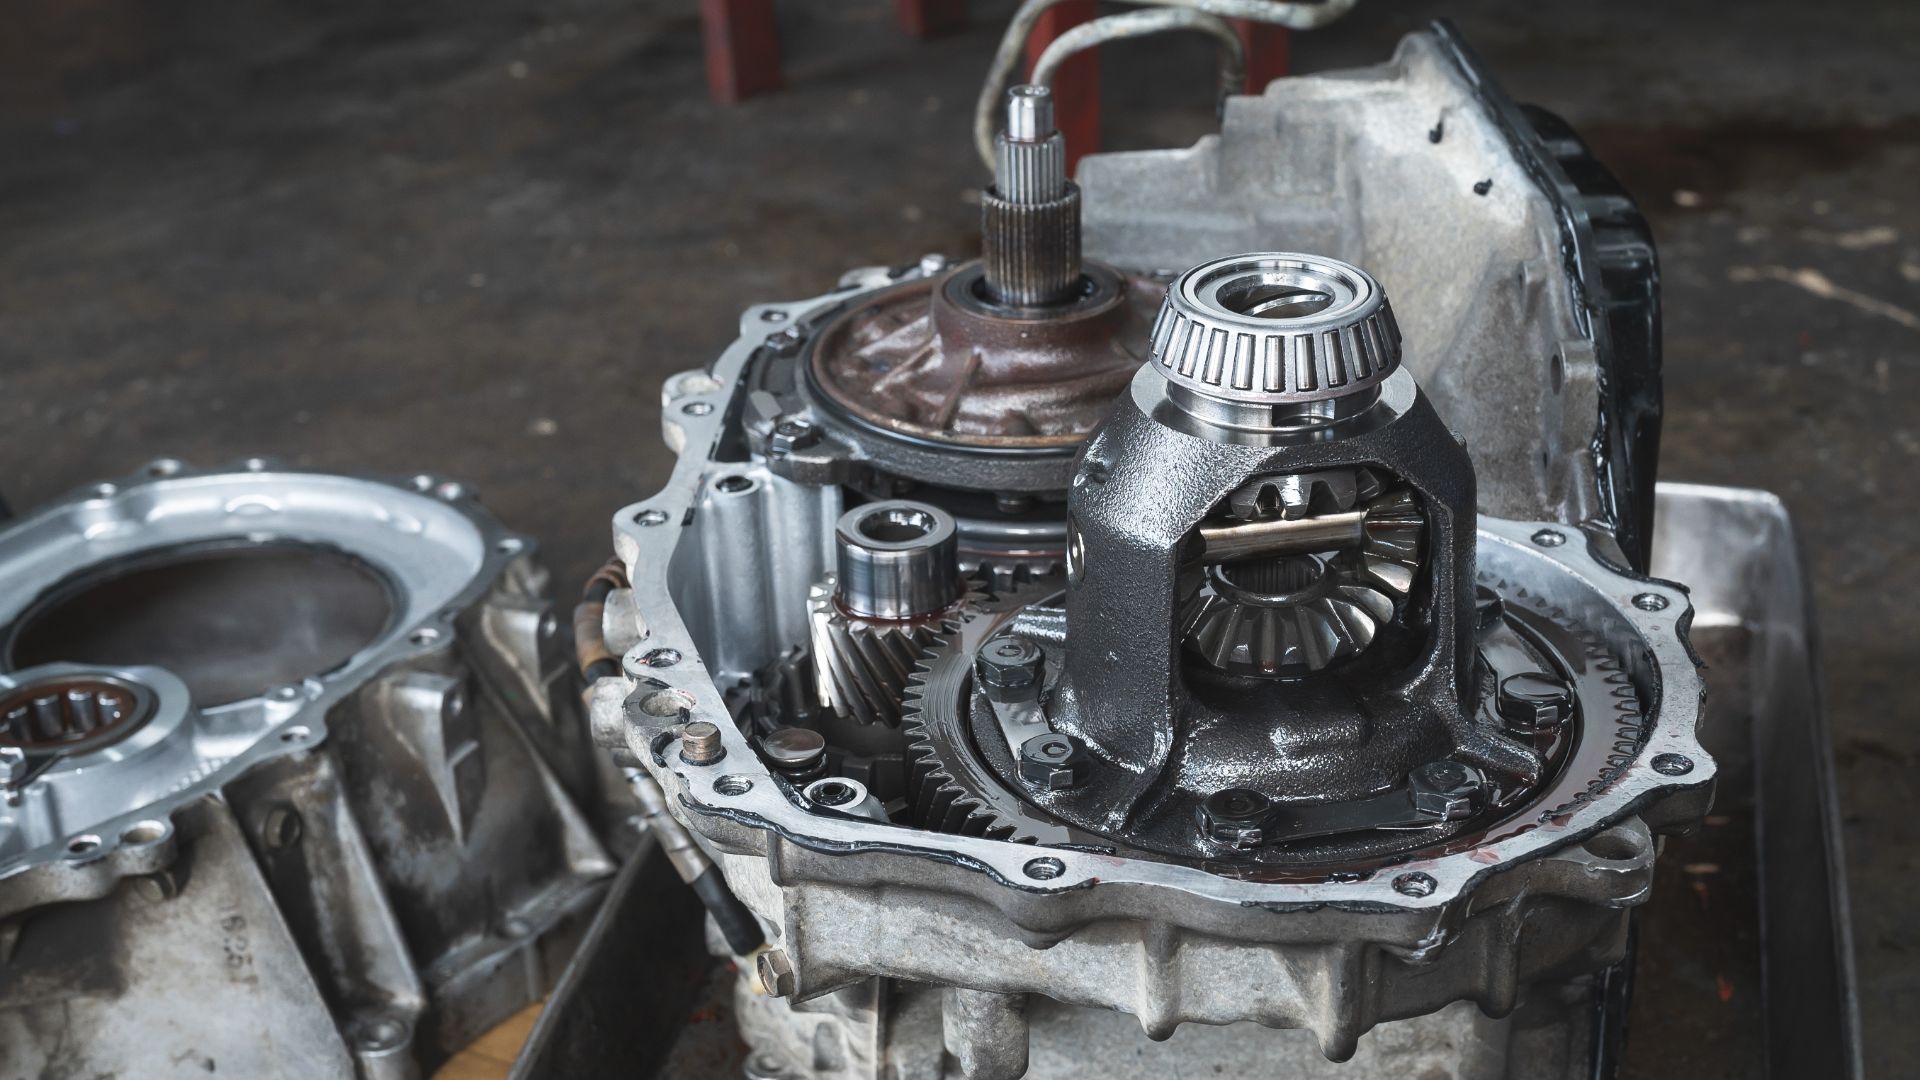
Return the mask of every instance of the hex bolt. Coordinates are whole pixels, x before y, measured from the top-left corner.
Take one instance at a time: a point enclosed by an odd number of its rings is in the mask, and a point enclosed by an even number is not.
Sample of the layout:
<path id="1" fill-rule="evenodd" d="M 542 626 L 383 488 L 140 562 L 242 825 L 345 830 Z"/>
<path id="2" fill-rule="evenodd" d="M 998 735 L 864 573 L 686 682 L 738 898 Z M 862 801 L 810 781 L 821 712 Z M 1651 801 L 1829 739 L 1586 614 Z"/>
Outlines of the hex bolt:
<path id="1" fill-rule="evenodd" d="M 1505 677 L 1499 685 L 1496 705 L 1498 713 L 1507 724 L 1517 731 L 1530 733 L 1557 728 L 1565 722 L 1571 714 L 1574 702 L 1573 690 L 1563 680 L 1544 673 L 1528 672 Z"/>
<path id="2" fill-rule="evenodd" d="M 776 420 L 769 436 L 768 451 L 770 455 L 781 456 L 811 447 L 821 440 L 823 433 L 819 426 L 804 417 L 788 416 Z"/>
<path id="3" fill-rule="evenodd" d="M 1039 694 L 1044 658 L 1042 651 L 1030 641 L 1014 636 L 1003 636 L 989 641 L 979 652 L 976 662 L 976 673 L 989 699 L 996 702 L 1009 703 L 1036 700 Z"/>
<path id="4" fill-rule="evenodd" d="M 1216 791 L 1204 800 L 1197 814 L 1202 837 L 1213 843 L 1232 850 L 1243 851 L 1255 849 L 1265 844 L 1271 837 L 1272 801 L 1258 792 L 1240 787 Z"/>
<path id="5" fill-rule="evenodd" d="M 790 327 L 769 335 L 766 339 L 766 345 L 775 355 L 783 357 L 795 355 L 799 351 L 804 339 L 800 333 Z"/>
<path id="6" fill-rule="evenodd" d="M 685 725 L 681 732 L 681 759 L 690 765 L 709 765 L 722 759 L 726 753 L 719 727 L 711 722 L 695 721 Z"/>
<path id="7" fill-rule="evenodd" d="M 1440 760 L 1417 767 L 1409 776 L 1409 795 L 1415 810 L 1445 821 L 1468 817 L 1478 809 L 1486 792 L 1485 776 L 1472 766 L 1450 760 Z"/>
<path id="8" fill-rule="evenodd" d="M 796 988 L 796 976 L 789 957 L 782 949 L 770 948 L 761 953 L 757 961 L 756 968 L 763 990 L 771 996 L 784 998 L 792 995 Z"/>
<path id="9" fill-rule="evenodd" d="M 1021 746 L 1019 756 L 1019 772 L 1024 781 L 1040 790 L 1057 791 L 1074 788 L 1085 781 L 1090 771 L 1090 758 L 1074 737 L 1057 733 L 1046 733 L 1027 739 Z"/>

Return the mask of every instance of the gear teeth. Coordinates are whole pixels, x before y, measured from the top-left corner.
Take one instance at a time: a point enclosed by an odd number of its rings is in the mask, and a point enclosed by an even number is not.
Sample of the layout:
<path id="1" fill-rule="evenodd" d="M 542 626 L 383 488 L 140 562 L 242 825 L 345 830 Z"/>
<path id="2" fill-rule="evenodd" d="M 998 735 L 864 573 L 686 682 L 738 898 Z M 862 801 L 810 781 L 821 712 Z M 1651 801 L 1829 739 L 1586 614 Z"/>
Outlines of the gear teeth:
<path id="1" fill-rule="evenodd" d="M 912 673 L 952 620 L 954 612 L 981 599 L 978 590 L 971 587 L 949 611 L 913 621 L 864 620 L 847 615 L 834 601 L 834 577 L 830 575 L 809 590 L 808 605 L 815 679 L 821 706 L 858 723 L 900 726 L 904 700 Z"/>
<path id="2" fill-rule="evenodd" d="M 954 663 L 967 663 L 962 653 L 968 628 L 981 619 L 1013 613 L 1058 590 L 1058 581 L 1022 583 L 990 599 L 974 593 L 946 622 L 904 681 L 902 734 L 906 737 L 909 784 L 908 800 L 916 824 L 934 831 L 1026 843 L 1038 841 L 1037 829 L 1046 825 L 1021 818 L 1026 806 L 1004 788 L 989 792 L 970 790 L 946 763 L 944 755 L 972 754 L 971 747 L 963 747 L 964 731 L 956 729 L 945 734 L 955 744 L 946 746 L 928 729 L 930 679 L 939 678 L 939 708 L 965 708 L 965 670 L 954 671 Z M 994 799 L 1005 799 L 1005 807 L 995 807 Z M 958 723 L 958 717 L 947 717 L 948 726 Z"/>

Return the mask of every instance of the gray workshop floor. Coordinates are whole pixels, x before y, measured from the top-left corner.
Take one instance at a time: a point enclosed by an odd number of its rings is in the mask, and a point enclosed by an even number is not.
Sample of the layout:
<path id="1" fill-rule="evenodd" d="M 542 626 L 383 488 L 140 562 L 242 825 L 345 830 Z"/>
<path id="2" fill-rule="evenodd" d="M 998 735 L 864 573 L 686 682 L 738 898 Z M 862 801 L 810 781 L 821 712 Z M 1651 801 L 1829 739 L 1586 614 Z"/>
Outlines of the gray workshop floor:
<path id="1" fill-rule="evenodd" d="M 0 492 L 25 506 L 164 454 L 212 464 L 254 454 L 348 470 L 435 470 L 476 484 L 503 519 L 542 536 L 561 587 L 569 592 L 604 555 L 611 510 L 658 485 L 668 466 L 656 432 L 659 379 L 715 355 L 744 303 L 820 293 L 845 267 L 972 248 L 978 172 L 966 139 L 969 105 L 1006 3 L 979 3 L 970 33 L 920 46 L 898 36 L 884 0 L 782 3 L 790 89 L 732 110 L 704 100 L 694 2 L 447 0 L 409 5 L 27 0 L 9 6 L 0 40 Z M 1920 1072 L 1920 921 L 1915 918 L 1920 695 L 1907 667 L 1920 645 L 1914 536 L 1920 505 L 1920 4 L 1682 3 L 1366 3 L 1359 17 L 1296 46 L 1302 69 L 1381 60 L 1399 32 L 1434 14 L 1451 14 L 1516 96 L 1554 107 L 1577 125 L 1653 214 L 1667 280 L 1667 477 L 1764 486 L 1784 494 L 1798 516 L 1814 565 L 1844 797 L 1870 1061 L 1881 1078 Z M 1187 142 L 1209 124 L 1204 49 L 1150 45 L 1110 65 L 1109 143 Z M 1753 987 L 1735 987 L 1727 1008 L 1753 1008 Z"/>

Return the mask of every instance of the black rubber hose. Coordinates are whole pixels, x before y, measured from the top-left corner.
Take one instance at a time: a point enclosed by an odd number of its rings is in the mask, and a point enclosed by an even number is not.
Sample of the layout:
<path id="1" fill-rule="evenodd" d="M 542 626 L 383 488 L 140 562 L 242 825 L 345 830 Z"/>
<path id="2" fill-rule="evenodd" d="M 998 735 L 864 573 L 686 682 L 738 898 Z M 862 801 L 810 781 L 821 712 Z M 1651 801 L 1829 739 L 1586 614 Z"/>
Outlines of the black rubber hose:
<path id="1" fill-rule="evenodd" d="M 711 865 L 690 884 L 714 920 L 735 956 L 750 956 L 766 942 L 759 920 L 731 892 L 719 868 Z"/>

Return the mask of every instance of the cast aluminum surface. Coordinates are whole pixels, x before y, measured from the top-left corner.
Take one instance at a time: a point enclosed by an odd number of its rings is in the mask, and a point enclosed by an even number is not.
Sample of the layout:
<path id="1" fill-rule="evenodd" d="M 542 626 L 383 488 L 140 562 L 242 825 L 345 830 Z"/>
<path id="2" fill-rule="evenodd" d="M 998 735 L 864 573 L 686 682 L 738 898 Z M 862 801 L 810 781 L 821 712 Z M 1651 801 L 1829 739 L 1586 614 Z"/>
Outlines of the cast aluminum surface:
<path id="1" fill-rule="evenodd" d="M 95 487 L 12 523 L 0 538 L 0 625 L 11 624 L 55 584 L 166 551 L 243 551 L 265 544 L 340 552 L 377 573 L 389 597 L 385 627 L 343 663 L 239 700 L 195 708 L 182 681 L 162 669 L 123 667 L 112 674 L 153 685 L 161 712 L 122 741 L 57 762 L 19 787 L 0 816 L 0 1075 L 187 1075 L 415 1077 L 549 989 L 615 866 L 592 820 L 601 816 L 596 766 L 577 709 L 577 691 L 529 540 L 500 526 L 462 485 L 425 475 L 393 482 L 305 472 L 253 461 L 232 472 L 200 472 L 162 461 L 142 474 Z M 306 631 L 294 611 L 270 611 L 256 632 L 262 659 Z"/>
<path id="2" fill-rule="evenodd" d="M 1157 1038 L 1191 1021 L 1307 1029 L 1327 1057 L 1350 1057 L 1369 1028 L 1467 998 L 1498 1014 L 1519 1006 L 1524 986 L 1555 971 L 1600 969 L 1625 955 L 1626 909 L 1646 899 L 1658 832 L 1683 828 L 1703 813 L 1716 769 L 1697 741 L 1701 686 L 1684 633 L 1690 613 L 1682 587 L 1628 572 L 1626 552 L 1643 556 L 1637 473 L 1617 450 L 1616 365 L 1591 296 L 1581 231 L 1509 113 L 1442 29 L 1408 38 L 1390 66 L 1275 85 L 1264 98 L 1231 101 L 1223 135 L 1192 150 L 1092 158 L 1082 168 L 1100 255 L 1163 281 L 1178 267 L 1248 247 L 1323 250 L 1377 272 L 1411 341 L 1404 360 L 1475 459 L 1481 517 L 1477 574 L 1593 642 L 1592 660 L 1619 664 L 1621 723 L 1591 715 L 1592 753 L 1549 799 L 1470 843 L 1419 852 L 1387 872 L 1250 880 L 1175 861 L 1140 861 L 1097 850 L 1012 844 L 810 812 L 762 764 L 727 712 L 720 691 L 769 667 L 807 630 L 794 601 L 825 572 L 844 474 L 800 452 L 770 461 L 754 453 L 761 422 L 794 405 L 755 387 L 769 358 L 795 356 L 836 312 L 906 274 L 857 271 L 836 295 L 748 310 L 739 341 L 710 368 L 668 381 L 667 442 L 681 455 L 667 488 L 615 517 L 615 551 L 632 576 L 631 594 L 608 606 L 607 639 L 627 652 L 623 675 L 593 688 L 595 737 L 659 778 L 682 817 L 775 937 L 774 989 L 801 1008 L 874 978 L 948 986 L 946 1049 L 996 1059 L 982 1075 L 1015 1075 L 1016 998 L 1033 991 L 1072 1006 L 1129 1011 Z M 710 720 L 723 735 L 724 757 L 691 767 L 674 749 L 680 724 Z M 894 474 L 940 485 L 959 465 L 929 450 L 928 459 Z M 664 649 L 680 658 L 669 666 L 644 661 Z"/>
<path id="3" fill-rule="evenodd" d="M 156 676 L 172 687 L 160 696 L 171 723 L 148 723 L 124 740 L 63 760 L 0 809 L 0 919 L 48 899 L 87 899 L 112 887 L 115 867 L 130 872 L 154 869 L 155 851 L 170 844 L 163 824 L 173 809 L 214 791 L 256 764 L 324 740 L 326 710 L 396 655 L 419 651 L 453 630 L 441 613 L 451 605 L 469 604 L 528 542 L 459 507 L 465 491 L 424 478 L 410 488 L 346 477 L 276 470 L 264 463 L 232 473 L 194 473 L 168 461 L 131 480 L 96 485 L 77 498 L 16 521 L 0 535 L 0 626 L 12 626 L 48 586 L 110 563 L 168 549 L 191 548 L 240 535 L 356 553 L 388 576 L 399 604 L 387 632 L 340 668 L 245 699 L 197 711 L 172 674 Z"/>
<path id="4" fill-rule="evenodd" d="M 1577 245 L 1572 232 L 1586 228 L 1585 215 L 1556 206 L 1533 162 L 1517 153 L 1500 106 L 1511 109 L 1487 76 L 1462 62 L 1457 41 L 1437 30 L 1408 35 L 1389 62 L 1372 67 L 1276 80 L 1260 95 L 1228 98 L 1219 130 L 1189 148 L 1089 155 L 1080 164 L 1086 255 L 1122 268 L 1167 273 L 1237 251 L 1286 250 L 1319 252 L 1367 269 L 1393 299 L 1393 313 L 1405 338 L 1403 361 L 1454 429 L 1468 435 L 1484 514 L 1611 526 L 1622 480 L 1597 441 L 1609 403 L 1598 353 L 1608 331 L 1590 289 L 1592 252 Z"/>
<path id="5" fill-rule="evenodd" d="M 752 610 L 758 595 L 707 587 L 729 569 L 755 568 L 771 581 L 809 581 L 824 563 L 838 495 L 688 451 L 661 494 L 623 509 L 615 519 L 616 550 L 630 572 L 639 636 L 626 635 L 625 680 L 604 680 L 592 690 L 595 736 L 650 767 L 690 827 L 727 855 L 720 860 L 740 898 L 785 933 L 806 997 L 867 974 L 1047 992 L 1061 999 L 1131 1011 L 1157 1033 L 1190 1019 L 1221 1023 L 1255 1014 L 1270 1023 L 1312 1027 L 1330 1054 L 1351 1053 L 1360 1032 L 1407 1004 L 1357 990 L 1248 1002 L 1235 979 L 1137 981 L 1113 966 L 1145 945 L 1130 933 L 1110 943 L 1121 951 L 1076 969 L 1057 946 L 1043 975 L 1020 959 L 1027 942 L 1057 942 L 1084 926 L 1122 915 L 1185 928 L 1216 944 L 1270 936 L 1348 946 L 1314 945 L 1324 977 L 1342 985 L 1369 965 L 1361 935 L 1415 956 L 1429 956 L 1465 923 L 1468 894 L 1564 893 L 1608 907 L 1635 902 L 1645 885 L 1615 890 L 1608 875 L 1567 867 L 1582 841 L 1645 813 L 1658 828 L 1678 824 L 1702 810 L 1714 769 L 1695 737 L 1702 688 L 1682 632 L 1689 612 L 1684 589 L 1625 573 L 1603 561 L 1600 543 L 1559 522 L 1482 521 L 1480 572 L 1555 585 L 1543 599 L 1576 621 L 1645 643 L 1623 657 L 1648 707 L 1648 729 L 1638 751 L 1582 793 L 1519 829 L 1471 848 L 1409 862 L 1402 870 L 1431 880 L 1420 896 L 1396 888 L 1397 873 L 1357 881 L 1251 882 L 1219 876 L 1195 867 L 942 834 L 810 812 L 785 794 L 732 721 L 716 684 L 759 665 L 752 644 L 805 639 L 804 610 L 787 627 L 777 601 L 769 619 Z M 751 308 L 742 320 L 745 336 L 706 374 L 669 384 L 669 442 L 692 449 L 716 446 L 745 394 L 740 369 L 767 338 L 834 301 Z M 727 753 L 711 765 L 691 766 L 669 748 L 676 725 L 701 719 L 719 726 Z M 915 881 L 927 906 L 906 911 L 846 882 Z M 915 948 L 956 935 L 982 939 L 974 971 L 956 972 L 952 956 Z M 742 546 L 774 543 L 774 527 L 785 537 L 784 562 L 814 561 L 813 573 L 790 577 Z M 1474 958 L 1475 976 L 1450 989 L 1511 999 L 1512 983 L 1476 988 L 1500 949 Z M 962 897 L 986 922 L 970 928 L 941 907 Z M 1687 760 L 1684 776 L 1664 775 L 1651 763 L 1666 754 Z M 752 476 L 751 490 L 725 491 L 716 479 L 732 473 Z M 665 647 L 684 658 L 668 668 L 647 663 L 645 654 Z M 717 632 L 724 625 L 753 626 L 748 638 Z M 1276 912 L 1294 912 L 1290 919 L 1251 927 Z M 753 510 L 721 498 L 759 498 Z M 1647 843 L 1638 872 L 1649 871 L 1652 849 Z M 1217 966 L 1223 954 L 1187 962 Z M 1253 950 L 1277 963 L 1281 952 Z"/>
<path id="6" fill-rule="evenodd" d="M 1659 934 L 1669 952 L 1664 969 L 1686 964 L 1708 970 L 1729 950 L 1766 950 L 1765 1065 L 1773 1077 L 1862 1076 L 1838 811 L 1832 786 L 1831 749 L 1820 707 L 1808 585 L 1789 519 L 1778 497 L 1758 490 L 1662 482 L 1652 572 L 1689 582 L 1696 636 L 1733 635 L 1750 641 L 1733 663 L 1710 672 L 1717 688 L 1751 687 L 1761 843 L 1766 845 L 1763 906 L 1768 928 L 1760 940 L 1739 936 L 1739 921 L 1718 914 L 1708 924 L 1729 927 L 1725 938 Z M 1571 1058 L 1567 1076 L 1586 1079 L 1601 1065 L 1630 1080 L 1670 1077 L 1675 1051 L 1699 1053 L 1689 1031 L 1723 1023 L 1727 1004 L 1679 984 L 1667 992 L 1644 981 L 1634 1009 L 1658 1009 L 1660 1023 L 1678 1023 L 1679 1036 L 1646 1023 L 1634 1028 L 1621 1058 L 1593 1034 L 1592 994 L 1574 993 L 1570 1028 L 1537 1024 L 1531 1003 L 1507 1020 L 1490 1020 L 1469 1004 L 1417 1019 L 1384 1023 L 1363 1038 L 1353 1062 L 1328 1064 L 1305 1032 L 1272 1031 L 1245 1024 L 1223 1028 L 1185 1027 L 1165 1044 L 1144 1043 L 1131 1033 L 1132 1021 L 1118 1014 L 1088 1013 L 1069 1026 L 1038 1013 L 1033 1028 L 1031 1080 L 1123 1075 L 1145 1062 L 1148 1075 L 1206 1075 L 1228 1080 L 1259 1080 L 1288 1068 L 1331 1077 L 1415 1077 L 1454 1080 L 1560 1077 L 1550 1063 Z M 683 1080 L 736 1080 L 746 1058 L 734 1028 L 796 1061 L 810 1064 L 815 1041 L 855 1049 L 874 1044 L 872 1009 L 827 1005 L 790 1011 L 771 1000 L 724 1023 L 685 1024 L 685 1007 L 642 1012 L 632 1024 L 632 965 L 660 959 L 660 904 L 684 895 L 663 882 L 601 912 L 594 931 L 608 944 L 577 956 L 520 1063 L 517 1077 L 552 1080 L 613 1070 Z M 737 987 L 732 977 L 718 976 L 698 1014 L 711 1007 L 724 1016 Z M 704 958 L 687 952 L 672 969 L 680 986 L 698 980 Z M 921 1040 L 924 1054 L 938 1054 L 938 1017 L 904 1033 Z M 1727 691 L 1715 692 L 1716 718 L 1736 725 L 1742 720 Z M 1670 914 L 1658 900 L 1644 914 L 1657 933 Z M 1682 883 L 1676 897 L 1690 908 L 1698 901 Z M 1383 1053 L 1402 1054 L 1376 1070 Z M 636 992 L 654 993 L 652 979 Z"/>

